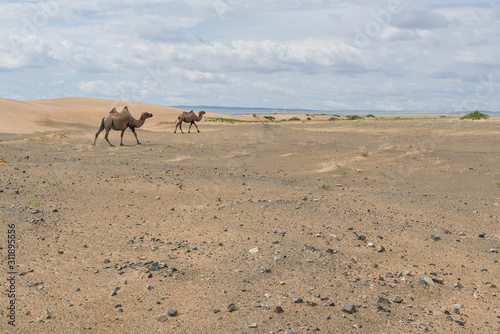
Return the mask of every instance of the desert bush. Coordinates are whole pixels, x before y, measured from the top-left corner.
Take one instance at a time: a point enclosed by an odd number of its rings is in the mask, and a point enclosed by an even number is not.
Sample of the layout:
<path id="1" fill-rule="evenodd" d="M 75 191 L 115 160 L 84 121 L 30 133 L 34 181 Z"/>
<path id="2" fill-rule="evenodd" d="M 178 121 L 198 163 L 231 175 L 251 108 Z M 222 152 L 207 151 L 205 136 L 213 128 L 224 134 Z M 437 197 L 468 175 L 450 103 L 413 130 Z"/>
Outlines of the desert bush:
<path id="1" fill-rule="evenodd" d="M 491 116 L 482 113 L 477 110 L 476 111 L 469 113 L 461 117 L 460 120 L 463 120 L 468 119 L 473 120 L 486 119 L 490 117 Z"/>
<path id="2" fill-rule="evenodd" d="M 351 116 L 346 116 L 346 119 L 349 120 L 355 120 L 362 119 L 363 117 L 356 115 L 349 115 Z"/>

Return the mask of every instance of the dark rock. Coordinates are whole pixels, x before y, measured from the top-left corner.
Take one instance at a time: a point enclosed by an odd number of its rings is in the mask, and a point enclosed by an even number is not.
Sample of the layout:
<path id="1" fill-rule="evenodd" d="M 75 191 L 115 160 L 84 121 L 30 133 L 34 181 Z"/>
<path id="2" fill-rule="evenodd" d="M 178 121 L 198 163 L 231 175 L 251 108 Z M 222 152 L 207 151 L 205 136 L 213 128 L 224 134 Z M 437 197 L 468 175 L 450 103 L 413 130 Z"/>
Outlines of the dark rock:
<path id="1" fill-rule="evenodd" d="M 352 304 L 348 304 L 344 306 L 343 311 L 347 313 L 352 314 L 356 312 L 356 307 Z"/>
<path id="2" fill-rule="evenodd" d="M 280 306 L 276 306 L 275 308 L 275 312 L 278 313 L 283 313 L 284 311 L 282 307 Z"/>
<path id="3" fill-rule="evenodd" d="M 437 241 L 441 239 L 440 235 L 434 234 L 432 234 L 431 237 L 434 241 Z"/>
<path id="4" fill-rule="evenodd" d="M 159 317 L 158 320 L 158 321 L 162 322 L 166 322 L 167 320 L 167 316 L 165 315 L 163 315 Z"/>
<path id="5" fill-rule="evenodd" d="M 477 236 L 480 238 L 484 238 L 486 234 L 485 233 L 481 233 Z"/>
<path id="6" fill-rule="evenodd" d="M 176 316 L 177 314 L 177 310 L 173 309 L 169 309 L 168 311 L 168 315 L 172 317 Z"/>
<path id="7" fill-rule="evenodd" d="M 376 304 L 387 306 L 389 306 L 391 303 L 387 298 L 381 297 L 377 300 Z"/>
<path id="8" fill-rule="evenodd" d="M 403 298 L 399 296 L 396 296 L 392 298 L 392 301 L 396 303 L 402 303 L 403 299 Z"/>
<path id="9" fill-rule="evenodd" d="M 366 240 L 366 237 L 363 235 L 358 235 L 357 233 L 356 238 L 357 240 L 364 241 Z"/>

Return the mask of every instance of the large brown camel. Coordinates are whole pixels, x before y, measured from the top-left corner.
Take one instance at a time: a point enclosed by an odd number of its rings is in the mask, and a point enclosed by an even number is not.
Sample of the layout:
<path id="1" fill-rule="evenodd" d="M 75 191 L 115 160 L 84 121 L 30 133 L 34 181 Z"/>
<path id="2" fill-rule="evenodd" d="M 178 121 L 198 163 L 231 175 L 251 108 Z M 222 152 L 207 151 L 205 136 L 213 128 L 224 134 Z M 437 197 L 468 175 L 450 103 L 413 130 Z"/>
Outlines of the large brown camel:
<path id="1" fill-rule="evenodd" d="M 138 145 L 142 145 L 138 140 L 137 135 L 135 129 L 141 127 L 144 123 L 147 118 L 154 117 L 151 113 L 146 112 L 142 113 L 139 120 L 134 119 L 128 110 L 129 109 L 125 106 L 121 112 L 117 112 L 116 108 L 114 108 L 109 112 L 108 116 L 102 119 L 100 127 L 98 131 L 95 136 L 94 144 L 95 146 L 97 138 L 102 131 L 106 129 L 105 138 L 110 146 L 114 146 L 108 141 L 108 135 L 111 129 L 121 131 L 121 141 L 120 146 L 123 146 L 123 135 L 126 129 L 129 127 L 135 136 Z"/>
<path id="2" fill-rule="evenodd" d="M 183 114 L 179 115 L 178 120 L 178 122 L 174 131 L 175 134 L 178 126 L 183 134 L 184 133 L 182 130 L 182 124 L 183 122 L 188 123 L 190 123 L 190 126 L 188 130 L 188 133 L 190 133 L 190 129 L 193 124 L 194 124 L 199 134 L 199 132 L 200 132 L 195 122 L 197 122 L 201 121 L 202 117 L 202 115 L 206 113 L 205 111 L 200 111 L 198 115 L 198 117 L 192 109 L 190 112 L 183 112 Z"/>

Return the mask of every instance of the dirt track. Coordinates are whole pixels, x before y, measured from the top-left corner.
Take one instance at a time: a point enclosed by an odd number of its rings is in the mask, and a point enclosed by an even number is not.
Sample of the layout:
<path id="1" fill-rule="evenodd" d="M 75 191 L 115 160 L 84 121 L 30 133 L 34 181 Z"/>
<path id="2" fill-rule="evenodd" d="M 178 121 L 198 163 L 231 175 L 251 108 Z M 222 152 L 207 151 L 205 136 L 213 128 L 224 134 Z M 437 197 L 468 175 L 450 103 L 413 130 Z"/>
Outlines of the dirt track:
<path id="1" fill-rule="evenodd" d="M 96 129 L 59 132 L 55 135 L 20 137 L 0 134 L 0 164 L 1 268 L 6 268 L 7 224 L 16 224 L 17 250 L 16 328 L 8 325 L 6 316 L 7 294 L 2 294 L 1 332 L 18 333 L 289 333 L 323 332 L 398 333 L 421 332 L 496 333 L 500 327 L 499 277 L 500 125 L 497 119 L 485 122 L 466 122 L 453 119 L 420 120 L 232 125 L 200 123 L 201 134 L 172 134 L 173 127 L 156 132 L 137 130 L 142 146 L 136 146 L 132 133 L 125 132 L 124 147 L 109 147 L 101 136 L 96 147 L 91 146 Z M 353 315 L 342 310 L 349 303 L 358 309 Z M 110 133 L 110 142 L 119 144 L 119 132 Z M 8 289 L 6 271 L 2 271 L 2 290 Z M 168 316 L 169 309 L 176 309 L 177 316 Z M 400 303 L 392 301 L 397 295 L 403 299 Z"/>

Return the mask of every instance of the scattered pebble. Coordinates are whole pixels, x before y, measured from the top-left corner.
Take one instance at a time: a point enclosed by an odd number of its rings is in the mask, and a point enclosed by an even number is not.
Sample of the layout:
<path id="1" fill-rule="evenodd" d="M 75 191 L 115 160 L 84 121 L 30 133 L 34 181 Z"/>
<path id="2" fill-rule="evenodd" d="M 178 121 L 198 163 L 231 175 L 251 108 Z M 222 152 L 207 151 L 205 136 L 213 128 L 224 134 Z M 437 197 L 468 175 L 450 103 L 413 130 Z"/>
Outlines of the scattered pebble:
<path id="1" fill-rule="evenodd" d="M 347 313 L 352 314 L 356 312 L 356 307 L 352 304 L 348 304 L 344 306 L 343 311 Z"/>
<path id="2" fill-rule="evenodd" d="M 165 315 L 163 315 L 159 317 L 158 320 L 160 322 L 166 322 L 167 320 L 167 316 Z"/>
<path id="3" fill-rule="evenodd" d="M 434 234 L 432 234 L 431 237 L 434 241 L 437 241 L 441 239 L 440 235 Z"/>

